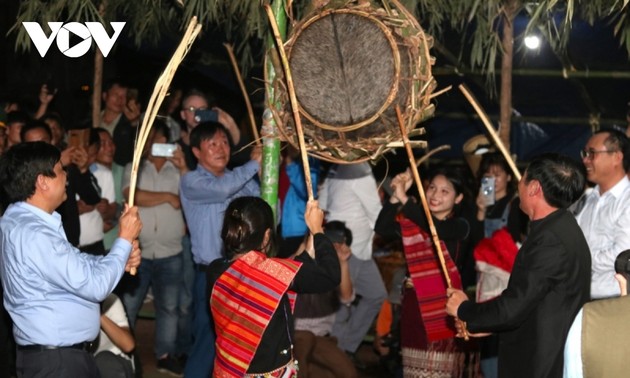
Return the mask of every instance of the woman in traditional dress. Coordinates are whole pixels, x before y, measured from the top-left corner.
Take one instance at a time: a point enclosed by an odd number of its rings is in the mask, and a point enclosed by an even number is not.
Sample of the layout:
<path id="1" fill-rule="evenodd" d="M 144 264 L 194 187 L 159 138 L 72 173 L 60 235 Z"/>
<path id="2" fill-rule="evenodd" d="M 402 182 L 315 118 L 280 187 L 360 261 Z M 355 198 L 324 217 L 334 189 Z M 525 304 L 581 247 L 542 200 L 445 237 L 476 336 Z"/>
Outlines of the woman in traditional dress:
<path id="1" fill-rule="evenodd" d="M 292 313 L 295 293 L 320 293 L 332 290 L 340 284 L 340 271 L 338 259 L 333 245 L 322 232 L 323 212 L 314 201 L 308 201 L 304 217 L 311 235 L 310 248 L 293 259 L 273 258 L 275 247 L 274 221 L 271 208 L 265 201 L 257 197 L 241 197 L 232 201 L 226 209 L 221 236 L 224 243 L 225 259 L 216 260 L 210 264 L 208 271 L 208 283 L 210 291 L 210 306 L 216 334 L 216 354 L 214 368 L 214 377 L 295 377 L 297 370 L 292 351 L 294 318 Z"/>
<path id="2" fill-rule="evenodd" d="M 394 177 L 391 183 L 393 194 L 384 205 L 376 224 L 375 231 L 385 237 L 402 237 L 407 265 L 407 277 L 404 287 L 400 328 L 403 371 L 404 377 L 462 377 L 466 367 L 471 376 L 476 374 L 477 353 L 467 353 L 475 347 L 455 338 L 454 325 L 448 318 L 444 309 L 446 284 L 430 234 L 429 225 L 423 207 L 406 194 L 413 181 L 408 170 Z M 462 287 L 460 275 L 474 281 L 474 266 L 469 243 L 470 233 L 470 221 L 456 215 L 455 209 L 464 200 L 464 185 L 459 174 L 454 169 L 442 168 L 436 170 L 430 175 L 426 195 L 427 203 L 440 240 L 453 287 Z"/>

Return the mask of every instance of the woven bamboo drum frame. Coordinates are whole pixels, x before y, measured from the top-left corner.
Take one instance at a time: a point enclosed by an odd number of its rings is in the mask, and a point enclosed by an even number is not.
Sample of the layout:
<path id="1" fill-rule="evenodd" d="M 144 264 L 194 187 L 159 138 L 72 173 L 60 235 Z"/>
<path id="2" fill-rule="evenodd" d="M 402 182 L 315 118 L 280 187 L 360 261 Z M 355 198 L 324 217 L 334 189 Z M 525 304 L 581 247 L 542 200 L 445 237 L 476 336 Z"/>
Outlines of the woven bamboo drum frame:
<path id="1" fill-rule="evenodd" d="M 429 52 L 434 40 L 425 34 L 414 17 L 396 1 L 384 1 L 377 4 L 351 1 L 342 8 L 320 9 L 308 15 L 294 27 L 284 47 L 288 56 L 308 153 L 322 160 L 343 164 L 374 160 L 391 149 L 389 143 L 402 140 L 394 107 L 400 106 L 408 134 L 412 136 L 424 132 L 415 125 L 433 115 L 434 107 L 430 102 L 436 84 L 430 70 L 434 61 Z M 278 108 L 271 106 L 282 138 L 298 148 L 298 141 L 288 95 L 281 69 L 273 82 L 275 92 L 282 105 Z"/>

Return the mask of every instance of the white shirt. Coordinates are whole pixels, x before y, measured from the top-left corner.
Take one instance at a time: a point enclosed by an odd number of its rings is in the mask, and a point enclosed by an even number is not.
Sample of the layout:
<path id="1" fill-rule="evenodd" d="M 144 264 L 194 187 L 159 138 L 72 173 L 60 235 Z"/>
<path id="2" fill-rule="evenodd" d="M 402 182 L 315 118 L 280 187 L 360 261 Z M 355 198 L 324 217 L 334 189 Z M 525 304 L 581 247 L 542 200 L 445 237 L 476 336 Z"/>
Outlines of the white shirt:
<path id="1" fill-rule="evenodd" d="M 142 249 L 142 258 L 153 260 L 170 257 L 181 253 L 182 249 L 181 239 L 185 233 L 184 219 L 181 208 L 174 209 L 169 203 L 162 203 L 151 207 L 139 206 L 138 211 L 143 224 L 139 239 Z M 167 192 L 179 196 L 180 170 L 171 162 L 167 160 L 158 172 L 153 163 L 146 159 L 140 162 L 137 185 L 137 189 L 153 192 Z M 126 165 L 122 189 L 129 188 L 130 182 L 132 163 Z"/>
<path id="2" fill-rule="evenodd" d="M 353 237 L 351 248 L 353 255 L 361 260 L 370 260 L 372 256 L 372 243 L 374 235 L 374 225 L 382 207 L 375 179 L 366 163 L 360 163 L 366 165 L 368 173 L 362 177 L 350 178 L 340 178 L 336 175 L 329 176 L 324 182 L 319 194 L 319 204 L 322 209 L 328 212 L 326 219 L 330 221 L 336 220 L 344 222 L 347 228 L 351 230 Z M 338 170 L 347 169 L 351 165 L 339 166 Z"/>
<path id="3" fill-rule="evenodd" d="M 80 234 L 79 245 L 83 246 L 92 244 L 103 239 L 104 234 L 103 229 L 103 220 L 101 214 L 95 209 L 89 212 L 79 215 L 80 225 Z M 101 191 L 100 195 L 102 199 L 106 199 L 110 203 L 115 202 L 114 177 L 110 169 L 98 163 L 94 163 L 90 167 L 91 172 L 96 179 Z"/>
<path id="4" fill-rule="evenodd" d="M 583 378 L 582 348 L 582 327 L 583 309 L 580 309 L 570 329 L 565 343 L 564 356 L 564 378 Z"/>
<path id="5" fill-rule="evenodd" d="M 600 196 L 599 185 L 586 195 L 586 202 L 580 213 L 575 216 L 585 236 L 591 252 L 592 264 L 591 297 L 595 299 L 612 297 L 620 295 L 620 289 L 615 279 L 614 262 L 619 253 L 630 248 L 630 180 L 625 176 L 616 185 Z"/>
<path id="6" fill-rule="evenodd" d="M 129 328 L 127 316 L 120 298 L 114 294 L 110 294 L 105 300 L 102 305 L 104 310 L 104 315 L 110 319 L 114 323 L 120 327 Z M 95 355 L 104 351 L 108 351 L 116 355 L 122 356 L 124 358 L 131 361 L 131 357 L 118 348 L 105 333 L 102 328 L 100 330 L 98 347 L 94 354 Z"/>

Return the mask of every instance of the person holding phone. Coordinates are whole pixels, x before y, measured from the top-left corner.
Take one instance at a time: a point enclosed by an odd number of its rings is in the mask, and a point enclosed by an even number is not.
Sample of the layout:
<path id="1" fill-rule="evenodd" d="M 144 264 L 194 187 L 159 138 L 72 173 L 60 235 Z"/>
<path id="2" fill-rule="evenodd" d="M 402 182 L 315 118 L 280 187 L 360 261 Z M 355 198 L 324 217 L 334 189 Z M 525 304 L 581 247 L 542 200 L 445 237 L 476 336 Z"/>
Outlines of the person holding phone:
<path id="1" fill-rule="evenodd" d="M 137 316 L 149 288 L 152 287 L 156 312 L 155 343 L 154 349 L 158 371 L 178 375 L 183 374 L 183 368 L 175 358 L 177 340 L 179 293 L 182 280 L 182 239 L 185 229 L 179 194 L 180 176 L 187 171 L 181 150 L 174 151 L 174 157 L 155 156 L 150 153 L 152 144 L 167 143 L 170 133 L 167 125 L 160 120 L 156 120 L 150 133 L 144 157 L 140 164 L 136 197 L 139 214 L 145 226 L 139 236 L 142 247 L 142 262 L 138 269 L 136 276 L 128 277 L 122 297 L 129 319 L 131 327 L 135 327 Z M 132 164 L 126 165 L 123 183 L 123 194 L 128 198 Z"/>

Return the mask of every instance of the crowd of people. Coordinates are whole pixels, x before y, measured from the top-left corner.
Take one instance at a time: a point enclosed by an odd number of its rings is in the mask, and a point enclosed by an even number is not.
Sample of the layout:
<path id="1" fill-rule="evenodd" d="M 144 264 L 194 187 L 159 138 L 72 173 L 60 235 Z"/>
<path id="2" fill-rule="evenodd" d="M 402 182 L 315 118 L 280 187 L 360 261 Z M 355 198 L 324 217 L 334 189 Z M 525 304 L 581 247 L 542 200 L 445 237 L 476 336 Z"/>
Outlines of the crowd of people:
<path id="1" fill-rule="evenodd" d="M 379 185 L 368 163 L 332 165 L 309 157 L 312 191 L 318 201 L 309 201 L 299 154 L 290 145 L 283 151 L 278 221 L 260 196 L 261 148 L 248 145 L 251 141 L 227 111 L 214 107 L 201 90 L 172 90 L 154 123 L 137 173 L 136 206 L 128 207 L 134 141 L 143 115 L 137 91 L 120 80 L 111 80 L 103 88 L 100 124 L 68 125 L 54 109 L 55 94 L 42 85 L 37 110 L 30 114 L 13 101 L 2 104 L 0 123 L 0 184 L 3 215 L 0 221 L 0 270 L 3 296 L 0 332 L 0 376 L 41 376 L 130 377 L 142 375 L 134 332 L 140 310 L 150 292 L 155 310 L 155 354 L 158 370 L 177 376 L 356 377 L 365 364 L 357 352 L 388 302 L 395 315 L 390 322 L 386 349 L 377 336 L 374 348 L 397 361 L 388 367 L 390 375 L 410 377 L 559 377 L 602 376 L 597 373 L 623 363 L 620 353 L 595 353 L 604 340 L 591 323 L 617 319 L 613 310 L 627 302 L 614 274 L 630 272 L 623 250 L 630 250 L 630 146 L 627 135 L 613 129 L 595 132 L 581 151 L 582 162 L 551 153 L 531 159 L 520 180 L 501 153 L 487 152 L 474 172 L 465 165 L 439 164 L 422 169 L 427 180 L 417 189 L 410 171 L 396 172 L 384 187 Z M 375 245 L 402 252 L 406 260 L 391 282 L 384 282 L 373 254 Z M 155 152 L 163 143 L 176 146 L 170 155 Z M 438 259 L 432 233 L 439 237 L 444 260 Z M 419 188 L 426 192 L 426 203 L 417 196 Z M 582 336 L 580 346 L 566 339 Z M 610 339 L 626 335 L 606 333 Z"/>

